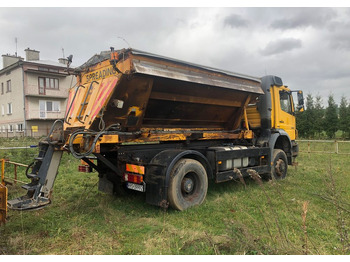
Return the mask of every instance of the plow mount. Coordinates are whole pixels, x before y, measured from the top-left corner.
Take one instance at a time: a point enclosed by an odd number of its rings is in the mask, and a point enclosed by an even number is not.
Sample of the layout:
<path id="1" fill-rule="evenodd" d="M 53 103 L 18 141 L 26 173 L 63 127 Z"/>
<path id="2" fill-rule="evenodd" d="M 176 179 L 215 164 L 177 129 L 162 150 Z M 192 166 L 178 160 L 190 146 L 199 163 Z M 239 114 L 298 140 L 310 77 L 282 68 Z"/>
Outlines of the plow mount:
<path id="1" fill-rule="evenodd" d="M 8 208 L 15 210 L 25 210 L 42 208 L 50 203 L 50 199 L 54 182 L 58 173 L 58 169 L 62 155 L 63 151 L 59 150 L 56 146 L 46 141 L 39 143 L 39 154 L 35 161 L 29 166 L 32 166 L 32 172 L 28 174 L 27 172 L 27 177 L 31 179 L 31 182 L 21 187 L 27 190 L 27 194 L 21 197 L 8 201 Z"/>
<path id="2" fill-rule="evenodd" d="M 24 185 L 21 187 L 27 190 L 27 194 L 21 197 L 7 201 L 8 208 L 15 210 L 26 210 L 39 209 L 44 207 L 51 203 L 50 198 L 51 198 L 53 186 L 57 175 L 59 166 L 63 152 L 61 148 L 63 139 L 63 121 L 57 120 L 52 126 L 48 136 L 44 141 L 39 142 L 39 154 L 31 164 L 29 164 L 26 170 L 26 177 L 32 181 Z"/>

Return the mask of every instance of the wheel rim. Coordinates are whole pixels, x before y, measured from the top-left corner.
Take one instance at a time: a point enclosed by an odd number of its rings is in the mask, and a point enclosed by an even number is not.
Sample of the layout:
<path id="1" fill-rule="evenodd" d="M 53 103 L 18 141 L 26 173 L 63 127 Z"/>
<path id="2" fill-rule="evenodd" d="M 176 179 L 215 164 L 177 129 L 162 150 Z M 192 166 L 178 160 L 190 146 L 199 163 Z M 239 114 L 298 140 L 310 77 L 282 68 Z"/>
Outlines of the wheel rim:
<path id="1" fill-rule="evenodd" d="M 190 178 L 184 178 L 182 182 L 181 188 L 183 192 L 187 193 L 188 194 L 192 192 L 194 185 L 193 180 Z"/>
<path id="2" fill-rule="evenodd" d="M 279 159 L 276 161 L 275 170 L 277 172 L 275 172 L 278 177 L 283 177 L 286 171 L 286 163 L 282 160 L 284 159 Z"/>
<path id="3" fill-rule="evenodd" d="M 181 192 L 184 199 L 188 199 L 192 197 L 195 194 L 196 190 L 196 182 L 197 180 L 196 173 L 192 172 L 188 172 L 184 177 L 181 182 Z"/>

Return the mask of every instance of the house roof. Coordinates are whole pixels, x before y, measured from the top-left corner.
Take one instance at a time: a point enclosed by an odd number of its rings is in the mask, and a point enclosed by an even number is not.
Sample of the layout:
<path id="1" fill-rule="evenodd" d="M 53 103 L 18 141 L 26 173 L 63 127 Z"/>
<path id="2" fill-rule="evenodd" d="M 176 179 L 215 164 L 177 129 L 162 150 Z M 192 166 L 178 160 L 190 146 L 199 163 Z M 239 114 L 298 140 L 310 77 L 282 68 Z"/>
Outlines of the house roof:
<path id="1" fill-rule="evenodd" d="M 67 65 L 61 63 L 48 60 L 38 60 L 34 61 L 24 61 L 22 62 L 33 63 L 45 65 L 60 67 L 67 67 Z"/>
<path id="2" fill-rule="evenodd" d="M 10 70 L 12 70 L 18 67 L 23 64 L 32 64 L 48 66 L 55 67 L 65 68 L 68 66 L 66 65 L 58 62 L 47 60 L 38 60 L 26 61 L 22 61 L 20 60 L 0 70 L 0 75 Z"/>

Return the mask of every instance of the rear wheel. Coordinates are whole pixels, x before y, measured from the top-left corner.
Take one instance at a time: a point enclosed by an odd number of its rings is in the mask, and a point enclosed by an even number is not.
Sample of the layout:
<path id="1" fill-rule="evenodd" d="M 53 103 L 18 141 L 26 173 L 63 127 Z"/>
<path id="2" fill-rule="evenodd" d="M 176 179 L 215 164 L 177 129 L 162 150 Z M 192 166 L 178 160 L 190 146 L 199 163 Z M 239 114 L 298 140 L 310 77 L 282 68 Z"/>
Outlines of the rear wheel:
<path id="1" fill-rule="evenodd" d="M 286 178 L 288 165 L 287 157 L 284 151 L 280 149 L 274 149 L 273 154 L 273 159 L 272 174 L 272 178 L 278 180 Z"/>
<path id="2" fill-rule="evenodd" d="M 178 210 L 184 210 L 193 206 L 202 204 L 207 194 L 208 182 L 207 174 L 205 169 L 201 163 L 195 160 L 191 159 L 181 159 L 176 163 L 171 172 L 170 183 L 169 182 L 168 194 L 169 202 L 171 207 Z"/>

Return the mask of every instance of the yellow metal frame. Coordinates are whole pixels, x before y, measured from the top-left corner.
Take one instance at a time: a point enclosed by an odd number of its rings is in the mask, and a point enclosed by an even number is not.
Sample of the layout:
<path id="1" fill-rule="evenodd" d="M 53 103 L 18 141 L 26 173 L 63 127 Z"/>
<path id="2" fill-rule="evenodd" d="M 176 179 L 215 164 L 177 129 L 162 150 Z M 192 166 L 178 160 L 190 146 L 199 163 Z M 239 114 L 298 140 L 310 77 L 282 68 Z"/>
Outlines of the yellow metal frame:
<path id="1" fill-rule="evenodd" d="M 1 184 L 0 185 L 0 226 L 3 222 L 4 224 L 6 223 L 7 211 L 7 198 L 8 192 L 7 187 Z"/>
<path id="2" fill-rule="evenodd" d="M 5 169 L 5 159 L 1 159 L 1 174 L 0 193 L 0 226 L 3 222 L 4 224 L 6 223 L 7 211 L 7 202 L 8 190 L 6 186 L 5 185 L 4 177 Z"/>

